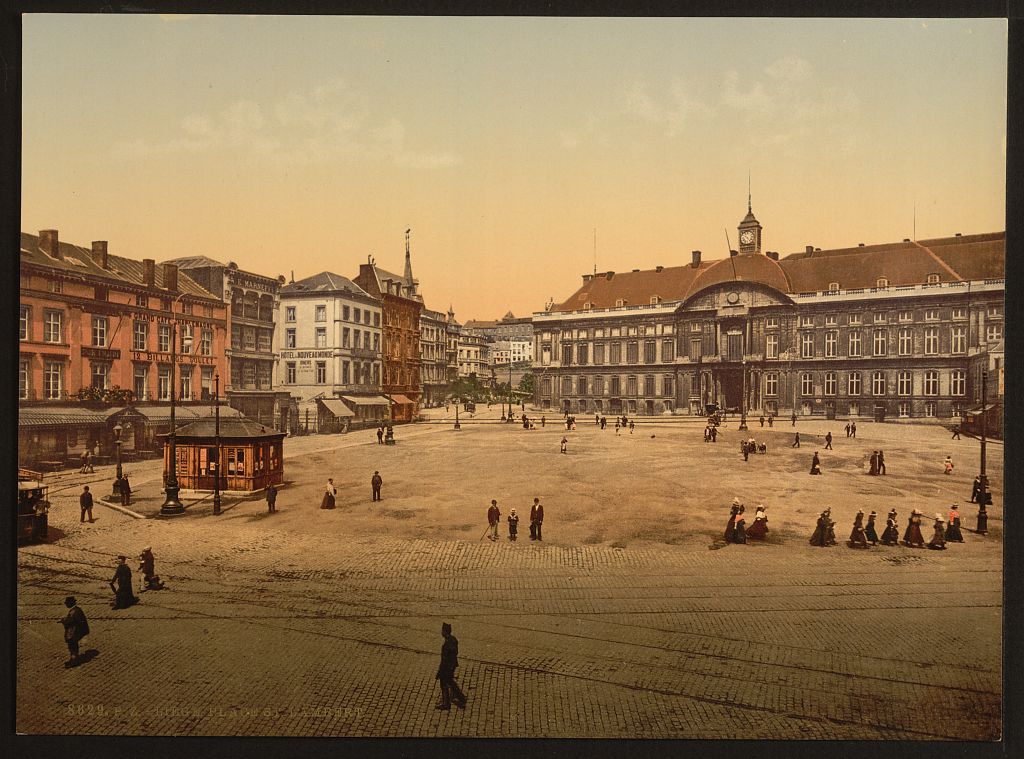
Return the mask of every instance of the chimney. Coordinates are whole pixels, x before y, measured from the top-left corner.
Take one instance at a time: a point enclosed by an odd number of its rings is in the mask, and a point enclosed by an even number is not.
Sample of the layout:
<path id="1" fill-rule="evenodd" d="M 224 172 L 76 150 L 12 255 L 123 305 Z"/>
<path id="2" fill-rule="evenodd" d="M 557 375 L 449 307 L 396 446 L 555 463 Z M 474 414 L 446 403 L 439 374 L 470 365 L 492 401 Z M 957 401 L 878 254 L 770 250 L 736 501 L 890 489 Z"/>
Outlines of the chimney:
<path id="1" fill-rule="evenodd" d="M 806 245 L 805 247 L 805 251 L 807 254 L 811 254 L 815 248 L 811 245 Z"/>
<path id="2" fill-rule="evenodd" d="M 664 267 L 660 265 L 656 266 L 656 271 L 657 273 L 661 273 L 664 269 Z"/>
<path id="3" fill-rule="evenodd" d="M 911 240 L 908 238 L 903 238 L 903 242 L 905 243 L 909 243 Z"/>
<path id="4" fill-rule="evenodd" d="M 155 287 L 155 259 L 143 259 L 143 276 L 144 284 L 149 287 Z"/>
<path id="5" fill-rule="evenodd" d="M 59 246 L 58 235 L 58 231 L 54 229 L 52 230 L 40 230 L 39 235 L 39 245 L 43 252 L 52 258 L 60 260 L 65 260 Z"/>
<path id="6" fill-rule="evenodd" d="M 777 251 L 769 251 L 768 250 L 767 255 L 770 259 L 777 261 L 779 260 L 779 255 Z"/>
<path id="7" fill-rule="evenodd" d="M 614 276 L 615 272 L 613 271 L 608 271 L 605 276 L 606 276 L 606 280 L 611 280 Z"/>
<path id="8" fill-rule="evenodd" d="M 820 252 L 821 250 L 821 248 L 819 247 L 814 248 L 815 252 Z"/>
<path id="9" fill-rule="evenodd" d="M 734 250 L 730 250 L 730 257 L 734 257 L 738 255 L 738 251 Z"/>
<path id="10" fill-rule="evenodd" d="M 691 252 L 692 260 L 691 267 L 696 268 L 700 266 L 701 260 L 701 250 L 694 250 Z"/>
<path id="11" fill-rule="evenodd" d="M 864 247 L 865 245 L 865 244 L 861 242 L 862 243 L 858 243 L 858 247 Z"/>
<path id="12" fill-rule="evenodd" d="M 178 269 L 177 265 L 167 263 L 162 264 L 163 272 L 163 287 L 172 292 L 178 292 Z"/>
<path id="13" fill-rule="evenodd" d="M 108 258 L 107 241 L 92 241 L 92 259 L 97 265 L 104 269 L 108 269 Z"/>
<path id="14" fill-rule="evenodd" d="M 639 272 L 641 270 L 638 268 L 634 269 L 633 268 L 632 272 L 635 273 Z"/>
<path id="15" fill-rule="evenodd" d="M 962 236 L 960 232 L 956 232 L 958 233 L 955 233 L 955 237 L 960 237 Z"/>

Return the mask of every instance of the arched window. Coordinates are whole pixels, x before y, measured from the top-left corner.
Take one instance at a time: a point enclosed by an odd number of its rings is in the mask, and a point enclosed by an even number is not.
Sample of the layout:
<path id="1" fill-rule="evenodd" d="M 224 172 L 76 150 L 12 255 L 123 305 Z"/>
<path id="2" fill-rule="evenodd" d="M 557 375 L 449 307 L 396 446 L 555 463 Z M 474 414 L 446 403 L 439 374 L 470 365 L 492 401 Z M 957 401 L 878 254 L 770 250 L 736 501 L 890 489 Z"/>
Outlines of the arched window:
<path id="1" fill-rule="evenodd" d="M 828 288 L 829 292 L 839 292 L 840 287 L 838 282 L 830 282 Z"/>
<path id="2" fill-rule="evenodd" d="M 878 288 L 887 288 L 889 285 L 889 280 L 883 277 L 877 279 L 876 286 Z"/>

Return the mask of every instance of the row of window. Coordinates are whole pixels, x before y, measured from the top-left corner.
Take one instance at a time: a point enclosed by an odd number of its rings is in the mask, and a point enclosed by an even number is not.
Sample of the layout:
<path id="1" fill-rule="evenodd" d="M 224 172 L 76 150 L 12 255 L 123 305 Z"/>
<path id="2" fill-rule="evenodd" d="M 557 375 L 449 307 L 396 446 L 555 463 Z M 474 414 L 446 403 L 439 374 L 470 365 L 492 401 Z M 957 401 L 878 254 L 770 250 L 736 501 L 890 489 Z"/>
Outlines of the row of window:
<path id="1" fill-rule="evenodd" d="M 380 334 L 368 331 L 351 329 L 347 327 L 342 327 L 342 348 L 356 348 L 371 349 L 375 351 L 380 351 Z M 316 327 L 314 331 L 314 348 L 327 348 L 327 327 Z M 296 328 L 285 328 L 285 348 L 297 348 Z"/>
<path id="2" fill-rule="evenodd" d="M 380 326 L 380 312 L 368 309 L 354 308 L 347 305 L 342 305 L 342 320 L 370 325 L 372 320 L 373 326 Z M 314 305 L 314 316 L 315 322 L 327 322 L 327 305 Z M 290 323 L 296 323 L 296 306 L 285 306 L 285 322 Z"/>
<path id="3" fill-rule="evenodd" d="M 575 378 L 566 376 L 561 378 L 561 392 L 563 396 L 575 394 L 580 395 L 605 395 L 618 396 L 622 394 L 622 378 L 618 376 L 605 377 L 599 376 L 592 377 L 580 376 Z M 633 376 L 626 377 L 625 388 L 625 396 L 638 396 L 641 382 L 644 396 L 657 396 L 657 379 L 653 374 L 640 378 Z M 673 397 L 675 393 L 674 375 L 661 375 L 661 396 Z M 541 382 L 541 394 L 550 396 L 552 388 L 551 378 L 544 378 Z"/>
<path id="4" fill-rule="evenodd" d="M 60 361 L 45 361 L 43 365 L 43 377 L 42 398 L 48 400 L 59 400 L 64 397 L 65 377 L 65 363 Z M 150 400 L 149 383 L 149 365 L 135 365 L 132 388 L 136 400 Z M 111 366 L 108 362 L 90 362 L 90 385 L 98 389 L 108 389 Z M 193 367 L 183 365 L 178 368 L 179 380 L 179 400 L 194 400 L 193 391 Z M 157 369 L 157 389 L 156 400 L 170 401 L 171 365 L 159 365 Z M 31 389 L 31 376 L 29 360 L 20 360 L 19 365 L 19 399 L 28 399 Z M 199 399 L 212 398 L 214 367 L 200 367 Z"/>
<path id="5" fill-rule="evenodd" d="M 379 384 L 380 378 L 380 365 L 372 362 L 356 362 L 342 361 L 341 384 Z M 315 384 L 327 384 L 327 362 L 318 360 L 315 364 Z M 295 362 L 285 362 L 285 384 L 297 384 L 297 366 Z"/>
<path id="6" fill-rule="evenodd" d="M 200 355 L 212 355 L 213 330 L 205 328 L 200 330 L 200 337 L 198 347 L 194 341 L 194 327 L 190 324 L 181 324 L 178 350 L 183 353 L 191 353 L 195 347 Z M 64 311 L 45 309 L 43 321 L 43 342 L 57 344 L 64 343 Z M 107 348 L 111 337 L 109 316 L 91 316 L 91 346 Z M 150 322 L 137 320 L 133 322 L 132 349 L 136 351 L 149 351 L 149 340 Z M 157 324 L 157 352 L 170 352 L 172 324 Z M 30 336 L 30 321 L 27 307 L 22 307 L 19 334 L 19 340 L 28 340 Z"/>

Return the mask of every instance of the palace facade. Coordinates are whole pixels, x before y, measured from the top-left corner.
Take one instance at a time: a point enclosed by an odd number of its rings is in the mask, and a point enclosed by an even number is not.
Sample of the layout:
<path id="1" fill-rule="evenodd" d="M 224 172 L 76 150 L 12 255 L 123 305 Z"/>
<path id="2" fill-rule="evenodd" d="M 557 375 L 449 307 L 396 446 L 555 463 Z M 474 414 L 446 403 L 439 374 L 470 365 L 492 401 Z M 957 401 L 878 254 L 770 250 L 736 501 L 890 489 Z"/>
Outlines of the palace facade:
<path id="1" fill-rule="evenodd" d="M 747 413 L 879 419 L 908 418 L 941 420 L 961 417 L 979 403 L 982 371 L 990 365 L 989 353 L 1003 342 L 1005 232 L 823 250 L 812 247 L 781 258 L 776 251 L 762 252 L 762 228 L 749 207 L 739 229 L 740 249 L 724 259 L 705 262 L 697 250 L 688 265 L 583 276 L 583 285 L 565 301 L 533 316 L 535 401 L 540 407 L 580 413 L 705 414 L 710 404 Z"/>

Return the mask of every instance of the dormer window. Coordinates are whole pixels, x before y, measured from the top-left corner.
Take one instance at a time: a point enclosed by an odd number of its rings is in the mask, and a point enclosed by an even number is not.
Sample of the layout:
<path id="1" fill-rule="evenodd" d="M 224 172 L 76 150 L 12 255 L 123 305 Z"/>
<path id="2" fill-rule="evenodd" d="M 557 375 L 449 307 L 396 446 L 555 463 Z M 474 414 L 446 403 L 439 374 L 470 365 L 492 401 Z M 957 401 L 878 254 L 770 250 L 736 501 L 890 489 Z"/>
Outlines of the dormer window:
<path id="1" fill-rule="evenodd" d="M 889 287 L 889 279 L 882 277 L 884 278 L 878 278 L 876 284 L 876 288 L 885 288 Z"/>
<path id="2" fill-rule="evenodd" d="M 616 307 L 624 307 L 626 302 L 625 299 L 616 299 L 615 304 Z"/>
<path id="3" fill-rule="evenodd" d="M 586 301 L 583 305 L 583 309 L 586 310 L 590 310 L 592 307 L 592 303 Z"/>
<path id="4" fill-rule="evenodd" d="M 650 304 L 652 305 L 656 305 L 660 303 L 662 299 L 659 296 L 655 295 L 650 298 Z"/>
<path id="5" fill-rule="evenodd" d="M 839 292 L 840 287 L 838 282 L 830 282 L 828 286 L 828 292 Z"/>
<path id="6" fill-rule="evenodd" d="M 940 279 L 938 274 L 929 274 L 927 277 L 927 284 L 939 284 Z"/>

